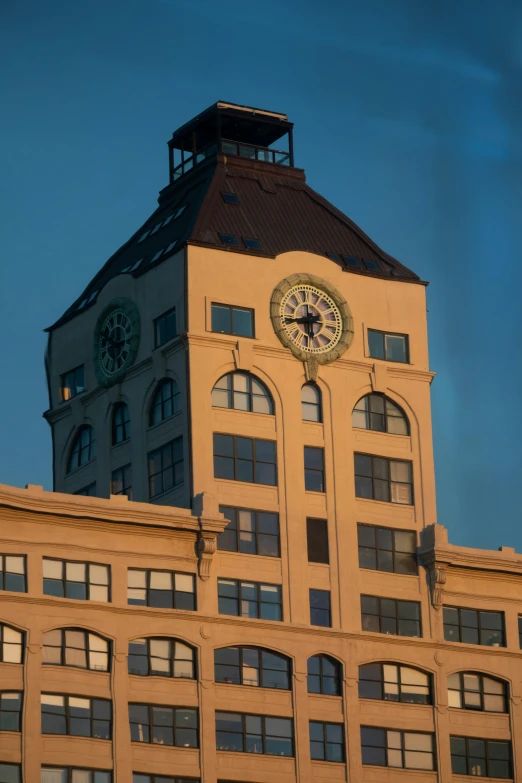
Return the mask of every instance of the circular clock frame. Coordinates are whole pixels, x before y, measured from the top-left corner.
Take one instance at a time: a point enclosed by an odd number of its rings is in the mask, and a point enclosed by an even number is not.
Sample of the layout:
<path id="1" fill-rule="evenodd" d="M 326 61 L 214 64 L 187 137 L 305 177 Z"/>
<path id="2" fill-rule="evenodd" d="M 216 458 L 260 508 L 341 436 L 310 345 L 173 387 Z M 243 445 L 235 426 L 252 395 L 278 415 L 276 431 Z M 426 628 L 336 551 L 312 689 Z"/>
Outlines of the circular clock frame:
<path id="1" fill-rule="evenodd" d="M 273 291 L 270 304 L 270 313 L 273 327 L 283 345 L 289 349 L 295 357 L 302 361 L 307 362 L 313 361 L 319 364 L 325 364 L 333 362 L 345 352 L 352 342 L 354 333 L 353 324 L 353 318 L 347 301 L 335 287 L 323 279 L 311 274 L 295 274 L 281 281 Z M 315 321 L 321 327 L 314 335 L 328 334 L 329 339 L 327 344 L 319 345 L 311 349 L 306 349 L 297 344 L 296 340 L 291 334 L 284 321 L 283 312 L 285 304 L 289 303 L 292 308 L 296 303 L 291 300 L 293 290 L 299 290 L 308 292 L 312 312 L 320 315 L 320 309 L 316 309 L 312 302 L 322 300 L 326 303 L 333 303 L 339 315 L 334 317 L 328 325 L 328 333 L 324 328 L 324 319 Z M 298 310 L 299 305 L 294 309 Z"/>
<path id="2" fill-rule="evenodd" d="M 98 318 L 94 332 L 93 348 L 96 377 L 101 386 L 108 387 L 120 381 L 135 360 L 139 346 L 140 334 L 140 321 L 138 309 L 130 299 L 119 298 L 111 301 L 104 309 Z M 120 366 L 113 372 L 108 372 L 102 360 L 102 347 L 103 333 L 111 316 L 120 314 L 119 323 L 114 323 L 113 330 L 121 332 L 125 326 L 125 335 L 124 346 L 119 355 L 126 354 Z"/>

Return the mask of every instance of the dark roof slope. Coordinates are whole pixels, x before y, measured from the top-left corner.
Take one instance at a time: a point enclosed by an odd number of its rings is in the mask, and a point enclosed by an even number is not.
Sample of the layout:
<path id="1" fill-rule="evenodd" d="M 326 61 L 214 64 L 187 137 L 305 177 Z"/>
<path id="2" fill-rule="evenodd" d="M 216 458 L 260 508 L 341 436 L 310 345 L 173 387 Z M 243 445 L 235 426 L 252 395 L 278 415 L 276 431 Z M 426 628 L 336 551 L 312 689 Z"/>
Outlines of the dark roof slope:
<path id="1" fill-rule="evenodd" d="M 411 282 L 421 282 L 418 276 L 382 250 L 352 221 L 306 184 L 304 172 L 299 169 L 219 154 L 215 158 L 204 162 L 160 192 L 158 207 L 144 224 L 103 266 L 76 301 L 50 329 L 58 327 L 93 304 L 99 292 L 111 278 L 123 273 L 140 276 L 178 250 L 187 242 L 238 252 L 273 257 L 285 252 L 299 250 L 328 256 L 348 272 Z M 241 238 L 258 239 L 261 249 L 247 250 Z M 225 245 L 219 234 L 235 235 L 238 245 Z M 239 204 L 227 203 L 222 196 L 223 192 L 236 194 Z M 343 260 L 342 256 L 359 259 L 359 267 Z M 376 263 L 364 266 L 364 260 Z"/>

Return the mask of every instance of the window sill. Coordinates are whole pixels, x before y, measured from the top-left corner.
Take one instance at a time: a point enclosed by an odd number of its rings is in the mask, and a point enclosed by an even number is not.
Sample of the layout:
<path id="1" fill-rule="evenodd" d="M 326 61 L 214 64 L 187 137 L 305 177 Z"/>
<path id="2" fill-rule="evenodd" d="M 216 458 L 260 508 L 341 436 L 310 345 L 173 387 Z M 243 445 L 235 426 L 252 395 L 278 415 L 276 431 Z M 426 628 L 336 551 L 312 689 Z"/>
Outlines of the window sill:
<path id="1" fill-rule="evenodd" d="M 265 555 L 254 553 L 246 553 L 235 550 L 231 550 L 221 549 L 218 547 L 216 551 L 220 554 L 225 554 L 238 555 L 242 557 L 251 558 L 256 558 L 256 562 L 265 561 L 270 562 L 277 561 L 281 561 L 281 555 L 273 556 Z"/>
<path id="2" fill-rule="evenodd" d="M 86 463 L 83 463 L 85 464 L 79 466 L 66 474 L 65 478 L 67 479 L 72 476 L 73 476 L 78 473 L 83 469 L 88 467 L 90 465 L 96 461 L 96 457 L 94 457 Z"/>
<path id="3" fill-rule="evenodd" d="M 377 569 L 372 569 L 359 566 L 360 572 L 368 572 L 372 574 L 385 574 L 389 576 L 414 579 L 419 579 L 419 573 L 415 574 L 403 574 L 396 572 L 385 571 Z"/>
<path id="4" fill-rule="evenodd" d="M 437 775 L 437 770 L 413 769 L 406 768 L 400 767 L 394 767 L 387 765 L 377 765 L 363 764 L 363 769 L 383 770 L 392 771 L 402 774 L 415 775 L 416 777 L 420 773 L 426 774 Z M 493 779 L 481 778 L 481 780 L 497 780 Z M 467 778 L 471 776 L 469 776 L 458 776 Z"/>
<path id="5" fill-rule="evenodd" d="M 168 495 L 168 494 L 184 487 L 184 482 L 181 483 L 163 492 L 156 495 L 151 498 L 150 497 L 148 503 L 153 503 L 157 500 Z"/>
<path id="6" fill-rule="evenodd" d="M 241 481 L 236 479 L 231 479 L 216 477 L 214 475 L 214 480 L 217 481 L 227 483 L 232 483 L 235 485 L 239 484 L 250 487 L 264 487 L 277 489 L 279 484 L 268 484 L 252 482 Z"/>
<path id="7" fill-rule="evenodd" d="M 355 498 L 358 502 L 359 501 L 369 502 L 373 504 L 378 504 L 382 506 L 387 508 L 394 507 L 411 509 L 415 508 L 415 503 L 410 504 L 402 503 L 394 503 L 390 501 L 384 501 L 370 498 L 362 497 L 356 495 Z"/>
<path id="8" fill-rule="evenodd" d="M 113 604 L 111 601 L 98 601 L 87 599 L 76 599 L 63 596 L 56 596 L 44 593 L 42 593 L 42 596 L 47 599 L 52 599 L 60 601 L 71 601 L 77 604 L 85 604 L 99 606 L 105 606 Z"/>
<path id="9" fill-rule="evenodd" d="M 148 425 L 147 432 L 155 430 L 159 428 L 166 423 L 171 421 L 182 415 L 182 411 L 179 411 L 157 423 L 152 425 Z M 118 445 L 123 445 L 122 443 Z"/>

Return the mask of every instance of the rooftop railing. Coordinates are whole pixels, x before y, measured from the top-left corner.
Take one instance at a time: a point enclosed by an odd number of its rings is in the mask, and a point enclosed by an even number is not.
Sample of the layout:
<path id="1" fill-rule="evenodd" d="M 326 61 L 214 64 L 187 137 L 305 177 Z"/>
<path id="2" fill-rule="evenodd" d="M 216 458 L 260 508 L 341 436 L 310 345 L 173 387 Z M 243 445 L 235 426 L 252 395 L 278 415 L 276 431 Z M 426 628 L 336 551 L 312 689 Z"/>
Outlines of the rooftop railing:
<path id="1" fill-rule="evenodd" d="M 291 166 L 290 152 L 223 139 L 221 141 L 221 152 L 225 154 L 238 156 L 252 160 L 267 162 L 279 165 Z M 185 158 L 186 153 L 182 151 L 182 161 L 178 165 L 174 167 L 172 173 L 173 181 L 177 181 L 179 178 L 210 157 L 216 154 L 217 148 L 216 143 L 213 143 L 192 154 Z"/>

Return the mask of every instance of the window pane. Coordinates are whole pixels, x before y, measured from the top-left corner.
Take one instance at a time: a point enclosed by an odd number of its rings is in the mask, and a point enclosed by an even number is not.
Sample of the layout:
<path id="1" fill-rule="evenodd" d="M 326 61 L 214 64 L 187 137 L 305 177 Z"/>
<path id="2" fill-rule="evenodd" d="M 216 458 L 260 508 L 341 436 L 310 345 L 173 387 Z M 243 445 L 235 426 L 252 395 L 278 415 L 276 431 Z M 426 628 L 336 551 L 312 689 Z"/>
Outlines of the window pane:
<path id="1" fill-rule="evenodd" d="M 234 309 L 233 314 L 233 331 L 235 335 L 249 337 L 253 337 L 253 315 L 251 311 L 245 310 Z"/>
<path id="2" fill-rule="evenodd" d="M 231 333 L 232 329 L 231 324 L 231 312 L 229 307 L 212 304 L 212 331 L 216 332 Z"/>
<path id="3" fill-rule="evenodd" d="M 384 335 L 381 333 L 368 329 L 368 341 L 370 357 L 380 359 L 384 359 Z"/>

